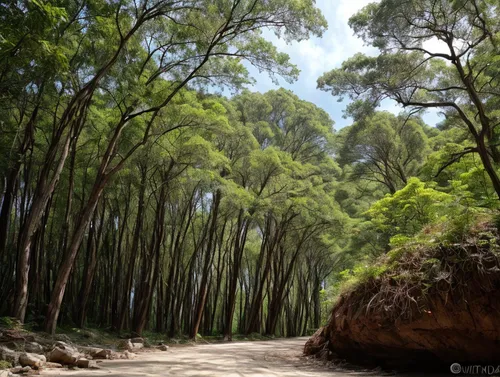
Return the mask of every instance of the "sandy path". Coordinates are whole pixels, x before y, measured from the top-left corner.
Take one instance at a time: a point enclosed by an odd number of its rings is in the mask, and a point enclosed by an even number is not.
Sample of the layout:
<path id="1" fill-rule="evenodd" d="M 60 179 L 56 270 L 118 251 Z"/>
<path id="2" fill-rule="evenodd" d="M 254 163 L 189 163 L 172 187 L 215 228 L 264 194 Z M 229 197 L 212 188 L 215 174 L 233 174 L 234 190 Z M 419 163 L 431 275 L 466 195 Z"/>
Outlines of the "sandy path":
<path id="1" fill-rule="evenodd" d="M 115 360 L 105 361 L 100 364 L 101 369 L 92 371 L 86 370 L 73 371 L 47 370 L 41 374 L 45 376 L 70 376 L 93 377 L 103 376 L 114 377 L 200 376 L 249 377 L 279 376 L 284 377 L 305 377 L 344 376 L 348 373 L 336 371 L 319 366 L 312 365 L 301 357 L 302 348 L 307 338 L 290 339 L 260 342 L 237 342 L 218 344 L 201 345 L 188 347 L 171 347 L 168 352 L 140 353 L 136 360 Z"/>

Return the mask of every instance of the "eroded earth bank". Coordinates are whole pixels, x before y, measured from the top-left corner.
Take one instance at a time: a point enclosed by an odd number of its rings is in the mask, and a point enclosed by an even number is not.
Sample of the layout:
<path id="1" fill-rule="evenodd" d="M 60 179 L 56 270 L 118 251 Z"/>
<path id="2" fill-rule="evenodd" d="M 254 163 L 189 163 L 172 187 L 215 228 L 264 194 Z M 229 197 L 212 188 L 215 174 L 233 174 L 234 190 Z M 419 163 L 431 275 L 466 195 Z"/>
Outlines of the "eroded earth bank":
<path id="1" fill-rule="evenodd" d="M 344 359 L 354 363 L 381 366 L 387 368 L 449 370 L 451 363 L 490 365 L 498 365 L 500 350 L 500 282 L 498 232 L 497 227 L 482 223 L 477 229 L 473 229 L 464 242 L 459 244 L 427 243 L 417 243 L 393 250 L 383 259 L 377 273 L 369 274 L 341 296 L 334 308 L 329 322 L 326 326 L 318 330 L 305 346 L 305 353 L 333 359 Z"/>

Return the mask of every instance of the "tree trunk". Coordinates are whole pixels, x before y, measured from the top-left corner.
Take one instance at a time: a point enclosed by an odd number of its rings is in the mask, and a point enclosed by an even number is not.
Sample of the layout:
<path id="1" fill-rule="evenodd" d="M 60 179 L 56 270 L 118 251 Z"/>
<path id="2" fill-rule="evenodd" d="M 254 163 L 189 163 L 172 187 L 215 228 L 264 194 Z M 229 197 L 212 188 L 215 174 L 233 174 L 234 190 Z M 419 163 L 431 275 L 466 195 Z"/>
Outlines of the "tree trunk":
<path id="1" fill-rule="evenodd" d="M 201 323 L 208 291 L 208 282 L 210 271 L 210 267 L 212 263 L 216 237 L 217 223 L 220 200 L 222 195 L 218 189 L 213 200 L 212 216 L 210 230 L 204 256 L 204 263 L 202 273 L 202 277 L 200 285 L 200 291 L 198 297 L 198 301 L 195 312 L 195 320 L 190 333 L 190 338 L 195 339 Z"/>

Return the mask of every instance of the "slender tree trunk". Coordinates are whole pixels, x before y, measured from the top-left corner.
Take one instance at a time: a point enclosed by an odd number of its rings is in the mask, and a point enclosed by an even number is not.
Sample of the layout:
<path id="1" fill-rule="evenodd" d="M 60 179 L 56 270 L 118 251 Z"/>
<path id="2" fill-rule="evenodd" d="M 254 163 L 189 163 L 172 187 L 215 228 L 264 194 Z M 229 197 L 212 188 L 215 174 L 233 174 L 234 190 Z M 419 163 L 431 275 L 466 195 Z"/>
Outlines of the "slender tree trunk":
<path id="1" fill-rule="evenodd" d="M 78 218 L 78 221 L 71 240 L 67 253 L 63 259 L 53 290 L 51 300 L 48 307 L 45 325 L 45 331 L 51 334 L 55 333 L 58 318 L 67 283 L 84 234 L 96 207 L 106 182 L 106 178 L 97 179 L 89 199 Z"/>
<path id="2" fill-rule="evenodd" d="M 190 338 L 195 339 L 199 329 L 201 322 L 208 292 L 208 281 L 210 272 L 210 268 L 213 258 L 213 252 L 215 245 L 218 215 L 220 202 L 222 194 L 219 189 L 214 196 L 211 223 L 211 228 L 208 237 L 204 258 L 204 263 L 202 273 L 202 277 L 200 285 L 200 290 L 198 298 L 198 301 L 195 312 L 195 320 L 192 328 L 190 332 Z"/>

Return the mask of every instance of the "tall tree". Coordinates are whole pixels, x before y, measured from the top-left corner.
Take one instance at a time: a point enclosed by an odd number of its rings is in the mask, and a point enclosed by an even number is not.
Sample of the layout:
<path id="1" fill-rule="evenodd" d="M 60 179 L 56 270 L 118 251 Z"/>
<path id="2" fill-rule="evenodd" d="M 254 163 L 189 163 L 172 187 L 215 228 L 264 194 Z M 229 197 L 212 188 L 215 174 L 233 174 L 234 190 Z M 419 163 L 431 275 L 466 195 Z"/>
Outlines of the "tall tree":
<path id="1" fill-rule="evenodd" d="M 454 1 L 441 0 L 409 1 L 383 0 L 369 5 L 349 20 L 350 24 L 356 34 L 381 51 L 380 55 L 375 57 L 358 54 L 344 62 L 341 67 L 324 74 L 318 81 L 318 87 L 335 95 L 348 95 L 355 99 L 360 99 L 370 106 L 377 106 L 384 98 L 390 98 L 405 106 L 416 110 L 434 108 L 443 110 L 451 117 L 458 118 L 466 126 L 475 145 L 451 157 L 456 161 L 468 153 L 478 153 L 496 192 L 500 199 L 500 180 L 495 165 L 500 162 L 498 150 L 498 127 L 500 123 L 496 105 L 500 94 L 498 80 L 499 61 L 495 57 L 498 53 L 499 26 L 498 21 L 498 3 L 494 1 L 460 0 Z M 348 109 L 354 112 L 366 107 L 357 103 Z"/>
<path id="2" fill-rule="evenodd" d="M 360 179 L 380 183 L 392 194 L 406 185 L 409 178 L 416 175 L 427 154 L 428 142 L 420 119 L 401 116 L 397 117 L 387 112 L 379 112 L 361 119 L 351 126 L 343 129 L 337 134 L 338 158 L 341 165 L 349 165 L 353 167 L 350 179 Z"/>

